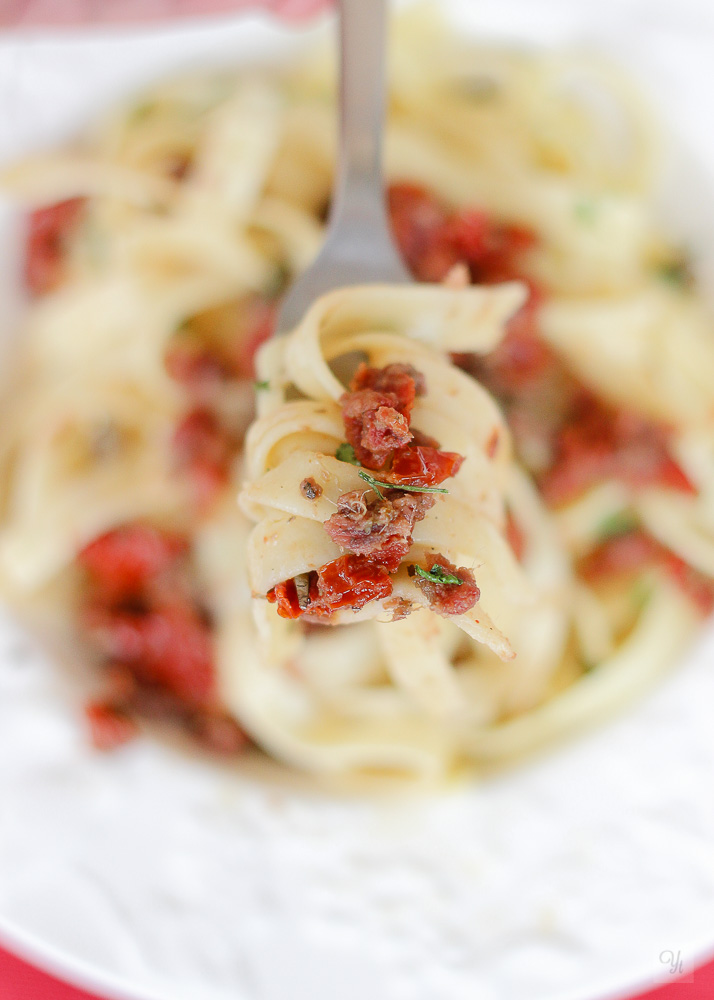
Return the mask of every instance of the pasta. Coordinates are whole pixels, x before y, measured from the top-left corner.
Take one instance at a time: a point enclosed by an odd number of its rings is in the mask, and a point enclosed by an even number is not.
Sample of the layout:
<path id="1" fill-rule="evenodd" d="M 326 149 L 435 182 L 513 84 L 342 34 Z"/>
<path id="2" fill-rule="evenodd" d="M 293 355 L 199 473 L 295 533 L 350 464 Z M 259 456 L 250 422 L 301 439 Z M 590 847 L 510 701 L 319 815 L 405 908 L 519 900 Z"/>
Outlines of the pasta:
<path id="1" fill-rule="evenodd" d="M 114 747 L 135 734 L 138 719 L 168 715 L 216 751 L 233 754 L 252 744 L 286 764 L 318 775 L 391 774 L 434 781 L 462 767 L 494 767 L 617 709 L 670 665 L 714 602 L 714 343 L 710 314 L 681 251 L 658 230 L 652 207 L 657 182 L 658 133 L 637 95 L 612 67 L 558 53 L 527 53 L 473 46 L 419 8 L 401 17 L 396 34 L 387 149 L 390 211 L 395 237 L 419 285 L 342 288 L 315 303 L 292 334 L 270 340 L 282 290 L 320 248 L 334 167 L 334 112 L 328 60 L 321 55 L 288 70 L 196 75 L 163 84 L 112 112 L 64 150 L 37 154 L 2 171 L 1 186 L 30 212 L 24 274 L 32 297 L 15 375 L 5 395 L 0 433 L 0 591 L 21 609 L 59 608 L 101 670 L 102 688 L 86 709 L 95 744 Z M 369 425 L 354 399 L 391 411 Z M 327 566 L 361 589 L 328 587 Z"/>

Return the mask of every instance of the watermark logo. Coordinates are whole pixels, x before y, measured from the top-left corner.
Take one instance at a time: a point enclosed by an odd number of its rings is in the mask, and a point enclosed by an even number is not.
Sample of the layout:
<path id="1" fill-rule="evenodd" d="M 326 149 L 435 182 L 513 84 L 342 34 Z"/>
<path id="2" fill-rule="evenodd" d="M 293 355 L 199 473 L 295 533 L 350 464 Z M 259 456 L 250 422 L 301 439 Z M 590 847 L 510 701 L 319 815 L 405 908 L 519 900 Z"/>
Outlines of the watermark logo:
<path id="1" fill-rule="evenodd" d="M 680 950 L 666 949 L 659 953 L 659 961 L 664 968 L 667 975 L 678 982 L 685 983 L 690 983 L 694 981 L 694 977 L 693 970 L 687 969 Z"/>

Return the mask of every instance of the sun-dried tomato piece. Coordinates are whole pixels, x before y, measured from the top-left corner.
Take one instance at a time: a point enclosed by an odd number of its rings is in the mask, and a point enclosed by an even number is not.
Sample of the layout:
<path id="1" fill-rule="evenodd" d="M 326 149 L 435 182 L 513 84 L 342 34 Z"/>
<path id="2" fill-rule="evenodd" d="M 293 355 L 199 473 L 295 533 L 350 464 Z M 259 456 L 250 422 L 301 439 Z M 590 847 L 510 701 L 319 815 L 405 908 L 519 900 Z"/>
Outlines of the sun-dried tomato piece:
<path id="1" fill-rule="evenodd" d="M 441 283 L 455 264 L 467 264 L 472 282 L 491 283 L 505 281 L 519 276 L 519 255 L 537 243 L 534 232 L 524 227 L 506 224 L 493 219 L 484 211 L 472 207 L 450 212 L 428 189 L 412 184 L 396 184 L 389 189 L 389 208 L 394 235 L 407 265 L 418 280 Z"/>
<path id="2" fill-rule="evenodd" d="M 86 704 L 85 713 L 89 724 L 91 741 L 94 747 L 103 751 L 110 751 L 132 740 L 138 734 L 138 727 L 135 721 L 125 713 L 108 702 L 94 701 Z"/>
<path id="3" fill-rule="evenodd" d="M 246 749 L 250 742 L 248 737 L 235 719 L 226 713 L 216 710 L 201 710 L 191 715 L 187 723 L 190 732 L 203 746 L 215 753 L 225 756 L 230 756 L 241 752 Z"/>
<path id="4" fill-rule="evenodd" d="M 494 220 L 485 212 L 471 208 L 465 208 L 453 214 L 445 225 L 442 240 L 453 249 L 455 258 L 468 264 L 472 280 L 477 283 L 496 283 L 519 277 L 518 256 L 535 245 L 537 240 L 533 231 L 521 226 L 506 224 Z"/>
<path id="5" fill-rule="evenodd" d="M 378 392 L 395 394 L 397 401 L 395 406 L 408 420 L 416 397 L 426 393 L 426 381 L 424 375 L 410 364 L 394 363 L 381 368 L 374 368 L 363 363 L 358 367 L 350 387 L 352 392 L 364 389 L 372 389 Z"/>
<path id="6" fill-rule="evenodd" d="M 393 457 L 389 480 L 397 485 L 401 484 L 414 486 L 433 487 L 456 475 L 464 461 L 463 456 L 457 453 L 442 451 L 434 447 L 418 445 L 405 447 L 396 451 Z"/>
<path id="7" fill-rule="evenodd" d="M 670 576 L 678 585 L 683 592 L 704 616 L 708 616 L 714 612 L 714 580 L 694 568 L 673 553 L 665 550 L 663 557 L 664 566 Z"/>
<path id="8" fill-rule="evenodd" d="M 388 597 L 392 591 L 392 582 L 385 568 L 362 556 L 347 554 L 325 565 L 318 571 L 317 578 L 311 585 L 309 613 L 318 615 L 329 614 L 343 607 L 349 607 L 356 611 L 371 601 Z"/>
<path id="9" fill-rule="evenodd" d="M 392 230 L 405 262 L 416 278 L 423 281 L 441 281 L 455 261 L 452 248 L 442 245 L 439 236 L 448 217 L 448 212 L 443 208 L 434 195 L 422 186 L 409 183 L 391 184 L 388 193 L 388 203 Z"/>
<path id="10" fill-rule="evenodd" d="M 25 282 L 28 289 L 34 294 L 40 295 L 52 291 L 60 285 L 65 275 L 65 261 L 68 242 L 81 217 L 86 202 L 85 198 L 74 198 L 36 210 L 29 215 L 25 262 Z"/>
<path id="11" fill-rule="evenodd" d="M 541 337 L 538 324 L 538 317 L 544 294 L 532 281 L 527 281 L 529 288 L 529 296 L 525 303 L 507 323 L 505 336 L 495 349 L 485 355 L 470 353 L 452 354 L 452 362 L 481 382 L 496 396 L 509 398 L 513 393 L 531 386 L 555 370 L 558 364 L 555 353 Z"/>
<path id="12" fill-rule="evenodd" d="M 167 571 L 188 548 L 187 540 L 182 536 L 145 525 L 129 524 L 103 534 L 86 546 L 77 556 L 77 561 L 89 574 L 92 585 L 99 588 L 107 601 L 118 601 L 140 594 L 148 584 Z"/>
<path id="13" fill-rule="evenodd" d="M 277 303 L 257 298 L 243 308 L 243 313 L 247 312 L 249 318 L 247 328 L 242 330 L 233 345 L 232 356 L 233 367 L 237 376 L 248 379 L 254 379 L 256 375 L 255 360 L 258 350 L 274 334 L 277 315 Z"/>
<path id="14" fill-rule="evenodd" d="M 635 572 L 654 564 L 659 553 L 659 546 L 651 536 L 640 530 L 633 530 L 616 535 L 597 546 L 579 562 L 579 572 L 585 578 L 593 581 L 606 577 Z"/>
<path id="15" fill-rule="evenodd" d="M 506 516 L 506 538 L 510 545 L 518 561 L 521 561 L 525 552 L 526 544 L 526 536 L 523 530 L 518 523 L 510 510 L 508 510 Z"/>
<path id="16" fill-rule="evenodd" d="M 434 497 L 428 494 L 405 494 L 382 499 L 376 496 L 365 498 L 363 491 L 353 491 L 341 496 L 338 501 L 338 510 L 325 524 L 326 532 L 337 545 L 357 555 L 369 556 L 370 560 L 390 571 L 396 570 L 411 547 L 414 524 L 422 519 L 435 502 Z"/>
<path id="17" fill-rule="evenodd" d="M 392 582 L 385 568 L 366 557 L 351 554 L 347 554 L 325 565 L 316 573 L 310 573 L 309 598 L 304 607 L 300 607 L 295 580 L 284 581 L 271 590 L 267 596 L 270 603 L 276 603 L 278 613 L 281 617 L 295 619 L 303 615 L 315 618 L 323 618 L 344 607 L 349 607 L 356 611 L 371 601 L 390 596 L 392 589 Z"/>
<path id="18" fill-rule="evenodd" d="M 412 438 L 408 420 L 398 409 L 398 398 L 392 393 L 384 393 L 369 389 L 364 389 L 344 394 L 342 398 L 342 413 L 347 441 L 353 446 L 359 463 L 371 469 L 380 469 L 394 450 L 409 442 Z"/>
<path id="19" fill-rule="evenodd" d="M 179 425 L 174 435 L 174 449 L 179 468 L 187 472 L 191 480 L 196 505 L 200 512 L 207 510 L 230 479 L 230 464 L 233 452 L 233 442 L 214 414 L 206 408 L 197 408 L 189 413 Z"/>
<path id="20" fill-rule="evenodd" d="M 223 361 L 208 348 L 193 341 L 179 339 L 174 343 L 170 344 L 165 355 L 165 366 L 170 376 L 188 388 L 194 389 L 198 387 L 213 386 L 222 381 L 229 375 L 227 368 Z"/>
<path id="21" fill-rule="evenodd" d="M 634 414 L 608 406 L 587 390 L 582 390 L 578 395 L 569 418 L 558 434 L 555 445 L 555 459 L 550 469 L 542 478 L 541 487 L 546 500 L 553 505 L 566 503 L 607 478 L 619 479 L 635 489 L 656 485 L 692 494 L 697 490 L 668 452 L 668 435 L 664 429 Z"/>
<path id="22" fill-rule="evenodd" d="M 641 529 L 634 529 L 608 539 L 599 545 L 580 561 L 578 569 L 583 578 L 594 582 L 614 577 L 638 573 L 650 568 L 659 566 L 664 569 L 704 616 L 714 612 L 714 580 L 694 568 Z"/>
<path id="23" fill-rule="evenodd" d="M 295 581 L 291 578 L 278 584 L 267 593 L 267 599 L 269 603 L 277 605 L 277 611 L 280 616 L 284 618 L 293 620 L 299 618 L 302 614 L 304 609 L 300 607 Z"/>
<path id="24" fill-rule="evenodd" d="M 480 598 L 480 590 L 471 571 L 464 567 L 457 567 L 441 554 L 437 553 L 428 557 L 428 564 L 422 568 L 430 574 L 436 568 L 435 576 L 441 575 L 457 577 L 460 582 L 443 582 L 426 578 L 416 573 L 414 579 L 417 585 L 424 594 L 431 610 L 443 616 L 463 614 L 472 609 Z"/>
<path id="25" fill-rule="evenodd" d="M 115 608 L 90 602 L 85 613 L 85 624 L 90 634 L 108 659 L 127 665 L 141 685 L 156 685 L 174 695 L 188 706 L 203 706 L 214 702 L 215 682 L 212 639 L 209 626 L 194 606 L 187 601 L 178 599 L 172 603 L 159 604 L 146 610 L 136 610 L 119 607 Z"/>

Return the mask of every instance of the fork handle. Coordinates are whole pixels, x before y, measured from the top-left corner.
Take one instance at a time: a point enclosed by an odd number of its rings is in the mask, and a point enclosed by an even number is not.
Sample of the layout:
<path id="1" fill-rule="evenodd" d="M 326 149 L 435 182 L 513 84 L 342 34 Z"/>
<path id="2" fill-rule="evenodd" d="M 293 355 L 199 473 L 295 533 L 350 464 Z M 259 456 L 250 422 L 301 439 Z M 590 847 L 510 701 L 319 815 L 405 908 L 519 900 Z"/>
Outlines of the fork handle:
<path id="1" fill-rule="evenodd" d="M 387 224 L 382 167 L 382 152 L 385 111 L 385 60 L 388 0 L 339 0 L 341 69 L 340 76 L 341 130 L 335 203 L 331 220 L 334 225 L 341 216 L 343 222 L 360 216 L 362 222 L 387 234 L 389 229 Z"/>

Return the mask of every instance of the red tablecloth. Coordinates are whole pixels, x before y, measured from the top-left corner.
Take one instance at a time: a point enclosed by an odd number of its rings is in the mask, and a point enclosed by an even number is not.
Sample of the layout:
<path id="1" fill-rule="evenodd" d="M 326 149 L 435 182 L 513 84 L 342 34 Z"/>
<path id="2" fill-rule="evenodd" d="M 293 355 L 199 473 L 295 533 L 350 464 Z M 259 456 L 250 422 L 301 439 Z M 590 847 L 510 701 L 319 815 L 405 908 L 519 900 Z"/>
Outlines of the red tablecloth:
<path id="1" fill-rule="evenodd" d="M 0 948 L 0 1000 L 101 1000 L 95 996 L 69 986 L 38 971 Z M 684 980 L 677 980 L 651 992 L 639 995 L 631 1000 L 712 1000 L 714 996 L 714 962 L 705 966 L 685 976 Z M 597 996 L 592 1000 L 601 1000 Z"/>

